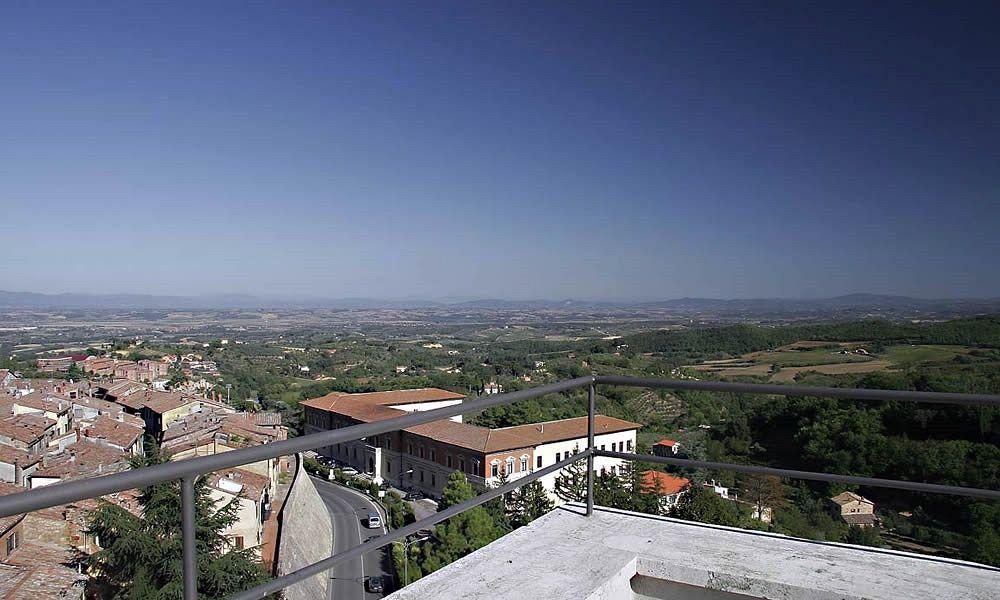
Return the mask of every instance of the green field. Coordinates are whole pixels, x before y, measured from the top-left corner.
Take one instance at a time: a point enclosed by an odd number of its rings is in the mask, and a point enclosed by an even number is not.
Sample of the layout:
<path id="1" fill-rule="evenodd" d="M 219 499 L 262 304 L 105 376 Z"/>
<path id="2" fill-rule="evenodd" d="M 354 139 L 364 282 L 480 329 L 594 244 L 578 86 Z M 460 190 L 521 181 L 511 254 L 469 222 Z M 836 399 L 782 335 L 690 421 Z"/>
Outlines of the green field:
<path id="1" fill-rule="evenodd" d="M 873 360 L 871 356 L 851 354 L 841 354 L 837 351 L 829 348 L 816 348 L 802 351 L 784 351 L 769 353 L 757 353 L 753 354 L 755 361 L 770 363 L 783 367 L 813 366 L 827 364 L 835 364 L 853 362 L 863 362 Z"/>
<path id="2" fill-rule="evenodd" d="M 957 356 L 967 354 L 968 348 L 956 345 L 898 345 L 889 348 L 880 356 L 902 367 L 910 367 L 929 362 L 945 362 L 953 360 Z"/>

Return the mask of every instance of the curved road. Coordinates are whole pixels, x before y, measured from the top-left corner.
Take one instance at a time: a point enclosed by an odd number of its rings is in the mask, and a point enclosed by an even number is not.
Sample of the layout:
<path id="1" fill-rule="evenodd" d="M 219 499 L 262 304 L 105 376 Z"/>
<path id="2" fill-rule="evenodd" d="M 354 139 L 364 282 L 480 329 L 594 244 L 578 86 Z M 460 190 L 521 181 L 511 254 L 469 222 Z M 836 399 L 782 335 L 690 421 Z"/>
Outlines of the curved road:
<path id="1" fill-rule="evenodd" d="M 384 524 L 382 529 L 369 529 L 366 524 L 368 512 L 382 514 L 368 497 L 354 490 L 320 479 L 313 477 L 312 481 L 329 511 L 333 522 L 334 538 L 333 553 L 341 552 L 355 546 L 368 539 L 385 533 Z M 374 600 L 382 597 L 382 594 L 370 593 L 365 590 L 365 581 L 372 576 L 382 576 L 385 583 L 389 583 L 387 575 L 392 566 L 387 549 L 366 554 L 362 559 L 355 559 L 339 565 L 330 572 L 330 582 L 329 591 L 331 600 Z"/>

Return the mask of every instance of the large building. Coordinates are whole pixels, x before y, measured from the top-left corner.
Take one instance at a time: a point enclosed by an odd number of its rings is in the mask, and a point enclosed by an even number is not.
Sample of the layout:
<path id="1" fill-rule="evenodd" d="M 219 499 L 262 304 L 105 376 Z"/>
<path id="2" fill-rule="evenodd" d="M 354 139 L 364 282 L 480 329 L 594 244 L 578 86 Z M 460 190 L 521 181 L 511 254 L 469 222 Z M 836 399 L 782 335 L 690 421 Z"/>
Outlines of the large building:
<path id="1" fill-rule="evenodd" d="M 439 496 L 452 471 L 463 471 L 474 485 L 482 487 L 493 485 L 504 476 L 511 481 L 535 470 L 549 466 L 585 449 L 587 444 L 587 418 L 583 417 L 512 427 L 494 429 L 463 423 L 460 417 L 423 424 L 361 440 L 317 449 L 322 454 L 370 474 L 378 481 L 385 480 L 399 488 Z M 434 388 L 355 394 L 336 393 L 302 402 L 305 412 L 305 434 L 313 433 L 399 417 L 409 412 L 428 410 L 459 404 L 465 399 L 462 395 Z M 634 452 L 638 424 L 598 414 L 595 418 L 595 446 L 611 451 Z M 618 471 L 625 461 L 599 456 L 595 461 L 595 471 Z M 541 480 L 546 489 L 553 490 L 556 474 L 550 474 Z"/>

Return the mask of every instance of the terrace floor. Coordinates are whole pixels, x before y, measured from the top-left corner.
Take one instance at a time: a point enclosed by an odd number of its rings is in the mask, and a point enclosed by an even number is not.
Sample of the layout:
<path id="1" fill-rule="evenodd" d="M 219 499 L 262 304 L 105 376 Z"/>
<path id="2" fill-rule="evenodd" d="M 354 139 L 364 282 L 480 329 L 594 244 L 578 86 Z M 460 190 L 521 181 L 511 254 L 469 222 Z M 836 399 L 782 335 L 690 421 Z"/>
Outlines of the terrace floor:
<path id="1" fill-rule="evenodd" d="M 1000 569 L 966 562 L 843 544 L 817 542 L 598 507 L 589 519 L 580 505 L 569 504 L 389 596 L 392 600 L 464 599 L 519 600 L 524 598 L 610 600 L 779 598 L 784 599 L 891 599 L 902 598 L 995 599 L 1000 586 Z"/>

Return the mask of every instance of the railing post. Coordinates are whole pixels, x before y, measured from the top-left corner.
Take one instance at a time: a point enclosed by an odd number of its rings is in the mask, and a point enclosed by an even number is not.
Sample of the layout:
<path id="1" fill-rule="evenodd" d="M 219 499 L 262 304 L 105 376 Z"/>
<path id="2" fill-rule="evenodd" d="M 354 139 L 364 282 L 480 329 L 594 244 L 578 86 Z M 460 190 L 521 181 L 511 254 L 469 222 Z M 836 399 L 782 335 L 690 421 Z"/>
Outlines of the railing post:
<path id="1" fill-rule="evenodd" d="M 593 512 L 594 500 L 594 458 L 593 454 L 595 445 L 595 414 L 596 410 L 595 406 L 596 402 L 595 397 L 595 384 L 591 383 L 588 389 L 588 445 L 587 468 L 587 500 L 586 515 L 591 516 Z"/>
<path id="2" fill-rule="evenodd" d="M 189 476 L 182 479 L 182 508 L 183 574 L 183 600 L 197 600 L 197 575 L 196 536 L 196 512 L 194 486 L 195 480 L 193 476 Z"/>

